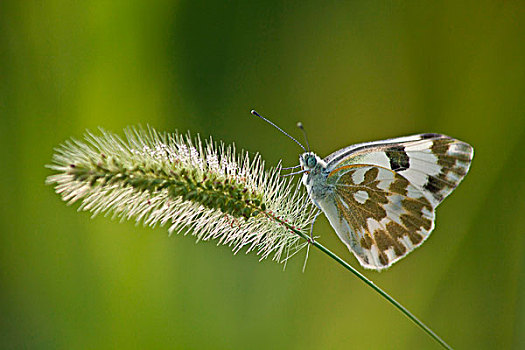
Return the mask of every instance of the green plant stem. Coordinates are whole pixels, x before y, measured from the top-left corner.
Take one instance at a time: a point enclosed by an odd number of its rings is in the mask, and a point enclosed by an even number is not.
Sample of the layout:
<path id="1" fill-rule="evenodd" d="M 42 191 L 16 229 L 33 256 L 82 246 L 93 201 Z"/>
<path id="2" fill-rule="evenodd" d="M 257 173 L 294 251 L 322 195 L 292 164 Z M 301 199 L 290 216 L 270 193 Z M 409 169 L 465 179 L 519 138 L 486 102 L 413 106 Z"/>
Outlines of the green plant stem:
<path id="1" fill-rule="evenodd" d="M 311 239 L 311 237 L 297 230 L 284 222 L 283 223 L 292 231 L 308 241 L 314 246 L 351 272 L 387 300 L 402 313 L 411 320 L 444 348 L 449 350 L 453 349 L 433 331 L 402 305 L 387 293 L 377 286 L 371 281 L 341 258 L 317 241 Z"/>

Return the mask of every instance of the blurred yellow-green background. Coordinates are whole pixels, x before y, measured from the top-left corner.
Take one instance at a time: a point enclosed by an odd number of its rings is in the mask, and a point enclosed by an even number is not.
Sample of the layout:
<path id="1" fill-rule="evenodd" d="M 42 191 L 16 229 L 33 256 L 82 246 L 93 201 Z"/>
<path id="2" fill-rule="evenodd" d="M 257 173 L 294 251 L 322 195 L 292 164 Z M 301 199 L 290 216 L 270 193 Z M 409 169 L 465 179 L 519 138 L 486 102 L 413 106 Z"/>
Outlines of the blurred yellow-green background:
<path id="1" fill-rule="evenodd" d="M 313 149 L 322 156 L 352 143 L 424 132 L 443 132 L 471 143 L 476 151 L 471 172 L 454 194 L 439 208 L 436 229 L 424 246 L 384 273 L 364 272 L 458 349 L 525 349 L 525 158 L 525 3 L 521 1 L 92 1 L 0 1 L 1 231 L 0 240 L 0 347 L 8 349 L 109 349 L 113 348 L 240 349 L 439 349 L 438 345 L 368 287 L 319 252 L 312 250 L 305 274 L 301 272 L 304 253 L 291 261 L 286 270 L 270 260 L 259 263 L 257 255 L 232 254 L 229 248 L 211 242 L 195 244 L 193 237 L 168 236 L 166 228 L 150 229 L 78 212 L 61 201 L 52 188 L 44 184 L 54 147 L 70 137 L 101 126 L 119 134 L 125 126 L 141 124 L 168 131 L 178 129 L 221 139 L 253 152 L 260 151 L 270 165 L 282 158 L 286 165 L 297 165 L 299 148 L 274 129 L 248 114 L 253 107 L 299 138 L 296 121 L 303 121 Z M 323 216 L 314 227 L 322 242 L 355 265 L 359 265 L 339 241 Z"/>

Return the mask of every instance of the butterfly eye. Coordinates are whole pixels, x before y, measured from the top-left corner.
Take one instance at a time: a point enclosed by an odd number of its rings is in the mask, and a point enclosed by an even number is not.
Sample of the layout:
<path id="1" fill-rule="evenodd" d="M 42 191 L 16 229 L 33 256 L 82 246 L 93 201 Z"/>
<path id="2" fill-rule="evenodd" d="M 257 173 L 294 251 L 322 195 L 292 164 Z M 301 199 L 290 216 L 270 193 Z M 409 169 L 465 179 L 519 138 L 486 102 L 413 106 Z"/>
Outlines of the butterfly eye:
<path id="1" fill-rule="evenodd" d="M 306 160 L 306 165 L 310 168 L 316 167 L 315 166 L 317 162 L 315 157 L 311 156 Z"/>

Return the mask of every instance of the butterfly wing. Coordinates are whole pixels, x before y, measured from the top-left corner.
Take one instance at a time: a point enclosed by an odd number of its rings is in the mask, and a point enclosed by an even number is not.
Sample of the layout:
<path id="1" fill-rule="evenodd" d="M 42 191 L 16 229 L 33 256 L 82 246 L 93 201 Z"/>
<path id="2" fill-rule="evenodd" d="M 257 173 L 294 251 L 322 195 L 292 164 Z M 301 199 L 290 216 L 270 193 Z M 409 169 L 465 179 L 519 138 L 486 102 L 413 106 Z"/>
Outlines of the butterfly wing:
<path id="1" fill-rule="evenodd" d="M 423 193 L 435 207 L 454 190 L 468 172 L 473 155 L 473 148 L 468 144 L 445 135 L 437 134 L 420 134 L 410 136 L 381 141 L 359 144 L 351 146 L 336 152 L 324 159 L 327 164 L 327 171 L 331 173 L 336 169 L 346 165 L 365 164 L 379 166 L 394 171 L 402 176 Z"/>
<path id="2" fill-rule="evenodd" d="M 424 242 L 434 227 L 435 208 L 459 183 L 467 172 L 473 155 L 472 147 L 464 142 L 439 134 L 421 134 L 407 137 L 351 146 L 335 153 L 326 158 L 328 175 L 327 182 L 333 189 L 334 210 L 326 210 L 326 214 L 339 236 L 348 246 L 364 267 L 379 270 L 387 268 Z"/>
<path id="3" fill-rule="evenodd" d="M 380 270 L 388 267 L 418 246 L 427 238 L 434 226 L 434 208 L 430 202 L 423 193 L 404 178 L 392 170 L 381 167 L 368 165 L 352 165 L 341 168 L 331 175 L 328 181 L 334 185 L 334 200 L 337 210 L 330 213 L 336 213 L 337 217 L 327 212 L 328 218 L 336 230 L 338 235 L 348 246 L 364 267 Z"/>

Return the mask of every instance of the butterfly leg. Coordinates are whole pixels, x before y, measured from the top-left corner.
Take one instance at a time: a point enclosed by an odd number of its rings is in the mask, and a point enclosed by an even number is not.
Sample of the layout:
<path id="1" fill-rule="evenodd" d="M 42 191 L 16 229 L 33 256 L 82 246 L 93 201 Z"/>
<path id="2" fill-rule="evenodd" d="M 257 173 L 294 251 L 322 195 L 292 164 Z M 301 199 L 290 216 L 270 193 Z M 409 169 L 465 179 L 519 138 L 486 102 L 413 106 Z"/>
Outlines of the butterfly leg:
<path id="1" fill-rule="evenodd" d="M 298 171 L 286 174 L 279 174 L 280 177 L 285 177 L 292 176 L 304 173 L 306 170 L 303 169 L 303 170 Z"/>
<path id="2" fill-rule="evenodd" d="M 321 212 L 319 209 L 315 215 L 312 221 L 310 229 L 310 238 L 309 243 L 312 244 L 314 242 L 313 229 L 314 224 L 318 216 L 319 216 Z"/>

